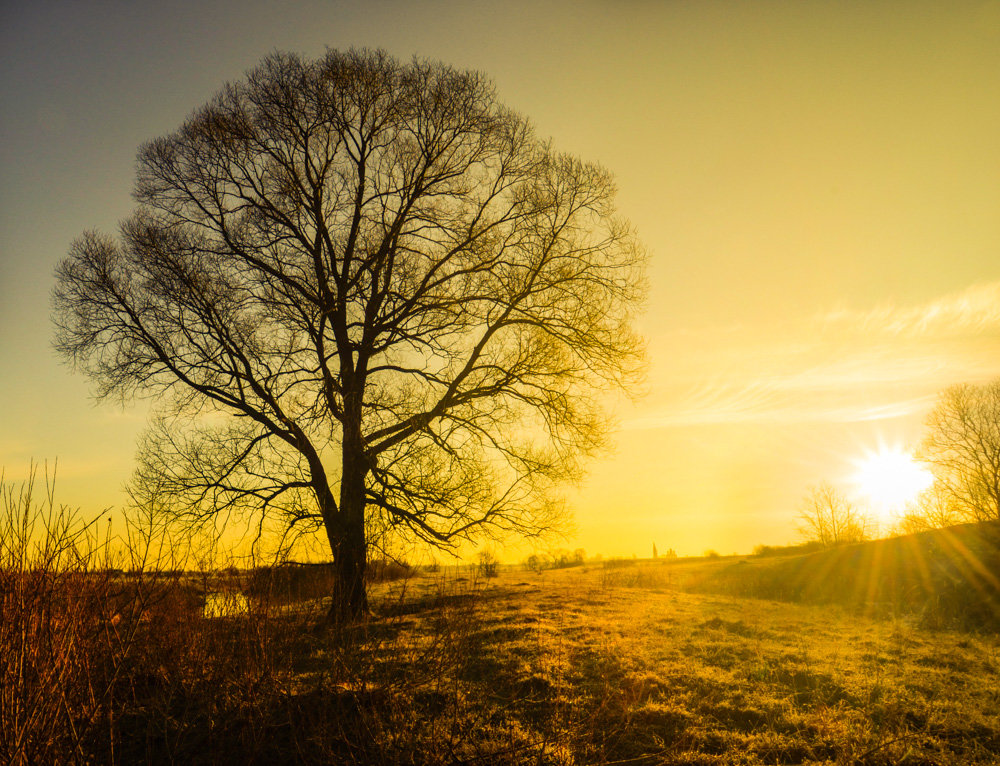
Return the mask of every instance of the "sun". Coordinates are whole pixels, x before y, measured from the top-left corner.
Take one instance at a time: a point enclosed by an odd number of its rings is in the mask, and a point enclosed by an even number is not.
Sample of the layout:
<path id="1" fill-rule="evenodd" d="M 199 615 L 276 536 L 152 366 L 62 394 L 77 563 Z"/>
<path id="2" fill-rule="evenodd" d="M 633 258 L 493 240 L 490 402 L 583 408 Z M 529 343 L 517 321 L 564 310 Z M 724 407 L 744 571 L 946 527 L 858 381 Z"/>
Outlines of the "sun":
<path id="1" fill-rule="evenodd" d="M 858 489 L 859 493 L 869 500 L 872 506 L 884 514 L 901 510 L 916 499 L 918 495 L 932 484 L 934 478 L 910 453 L 901 448 L 883 447 L 876 452 L 868 453 L 864 458 L 854 461 L 858 469 L 852 478 Z"/>

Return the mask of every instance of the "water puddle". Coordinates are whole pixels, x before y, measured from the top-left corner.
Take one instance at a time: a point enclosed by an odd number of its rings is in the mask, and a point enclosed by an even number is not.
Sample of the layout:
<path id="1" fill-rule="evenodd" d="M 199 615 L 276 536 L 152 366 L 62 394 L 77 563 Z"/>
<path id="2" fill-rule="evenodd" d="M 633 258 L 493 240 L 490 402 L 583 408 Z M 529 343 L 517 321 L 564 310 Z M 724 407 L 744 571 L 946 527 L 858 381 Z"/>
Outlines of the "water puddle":
<path id="1" fill-rule="evenodd" d="M 206 592 L 203 612 L 204 618 L 226 617 L 244 615 L 249 612 L 249 603 L 247 598 L 243 593 L 235 591 Z"/>

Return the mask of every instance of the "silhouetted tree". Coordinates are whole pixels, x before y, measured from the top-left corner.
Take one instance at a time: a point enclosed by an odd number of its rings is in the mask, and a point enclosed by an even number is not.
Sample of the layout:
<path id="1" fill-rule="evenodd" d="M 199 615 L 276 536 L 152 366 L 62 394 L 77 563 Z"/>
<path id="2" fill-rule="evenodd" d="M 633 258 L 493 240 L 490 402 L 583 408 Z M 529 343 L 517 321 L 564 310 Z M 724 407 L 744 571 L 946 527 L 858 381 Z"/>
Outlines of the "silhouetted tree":
<path id="1" fill-rule="evenodd" d="M 615 214 L 613 178 L 599 167 L 551 150 L 522 118 L 501 105 L 485 77 L 432 63 L 401 64 L 380 51 L 331 52 L 316 62 L 276 53 L 193 114 L 176 132 L 147 144 L 139 151 L 135 210 L 115 238 L 90 231 L 77 240 L 56 272 L 57 349 L 91 377 L 101 398 L 156 397 L 160 407 L 139 449 L 133 497 L 189 521 L 325 529 L 338 574 L 331 617 L 354 617 L 367 609 L 364 575 L 371 530 L 403 533 L 443 546 L 491 529 L 533 534 L 548 528 L 560 514 L 556 485 L 579 474 L 580 458 L 601 446 L 606 429 L 600 401 L 606 390 L 626 387 L 640 371 L 643 353 L 630 321 L 643 291 L 644 256 L 629 225 Z"/>
<path id="2" fill-rule="evenodd" d="M 941 492 L 951 499 L 963 517 L 972 521 L 1000 520 L 1000 379 L 984 385 L 961 384 L 944 390 L 927 420 L 927 432 L 917 455 L 929 464 Z"/>
<path id="3" fill-rule="evenodd" d="M 898 531 L 903 534 L 907 534 L 942 528 L 961 523 L 966 518 L 952 496 L 939 481 L 935 481 L 930 487 L 923 491 L 913 503 L 908 506 L 905 513 L 898 523 Z"/>
<path id="4" fill-rule="evenodd" d="M 865 541 L 870 536 L 869 522 L 865 515 L 839 491 L 826 481 L 811 488 L 803 501 L 799 516 L 801 522 L 800 531 L 807 540 L 816 541 L 826 546 Z"/>

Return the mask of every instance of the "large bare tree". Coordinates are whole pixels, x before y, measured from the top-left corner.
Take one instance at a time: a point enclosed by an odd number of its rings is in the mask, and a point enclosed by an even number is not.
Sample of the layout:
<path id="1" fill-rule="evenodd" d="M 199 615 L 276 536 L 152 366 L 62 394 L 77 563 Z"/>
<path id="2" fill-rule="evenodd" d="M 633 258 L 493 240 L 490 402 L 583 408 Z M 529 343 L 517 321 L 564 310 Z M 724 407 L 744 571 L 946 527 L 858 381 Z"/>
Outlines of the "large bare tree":
<path id="1" fill-rule="evenodd" d="M 140 148 L 135 195 L 139 204 L 115 237 L 86 232 L 58 268 L 54 298 L 58 349 L 93 379 L 100 397 L 156 396 L 159 412 L 140 446 L 133 495 L 189 519 L 247 523 L 324 528 L 339 575 L 331 614 L 346 619 L 365 612 L 366 528 L 390 528 L 442 546 L 481 532 L 537 533 L 550 523 L 559 484 L 579 474 L 580 458 L 600 446 L 607 430 L 602 403 L 607 391 L 629 386 L 642 367 L 642 347 L 630 323 L 643 292 L 644 256 L 629 224 L 616 215 L 613 180 L 605 170 L 554 150 L 536 137 L 528 121 L 498 103 L 493 87 L 483 76 L 421 61 L 403 65 L 380 51 L 330 52 L 317 62 L 275 53 L 192 115 L 179 130 Z"/>
<path id="2" fill-rule="evenodd" d="M 964 518 L 971 521 L 1000 520 L 1000 379 L 983 385 L 961 384 L 944 390 L 927 420 L 927 432 L 918 455 L 930 465 L 939 489 L 953 504 Z"/>

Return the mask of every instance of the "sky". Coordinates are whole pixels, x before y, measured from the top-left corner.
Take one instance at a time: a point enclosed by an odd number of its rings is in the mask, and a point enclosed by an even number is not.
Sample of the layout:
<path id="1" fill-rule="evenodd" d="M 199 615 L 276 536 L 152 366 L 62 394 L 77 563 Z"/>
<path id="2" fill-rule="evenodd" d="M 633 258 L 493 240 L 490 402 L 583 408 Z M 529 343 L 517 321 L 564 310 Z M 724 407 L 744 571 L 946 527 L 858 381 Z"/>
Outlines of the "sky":
<path id="1" fill-rule="evenodd" d="M 859 459 L 883 445 L 913 447 L 939 391 L 958 382 L 984 382 L 1000 375 L 1000 2 L 675 2 L 654 0 L 459 2 L 272 2 L 213 0 L 164 2 L 4 2 L 0 7 L 0 460 L 7 481 L 23 480 L 30 461 L 58 463 L 57 499 L 88 514 L 121 507 L 148 403 L 95 403 L 87 380 L 60 362 L 51 347 L 53 270 L 74 238 L 90 228 L 110 232 L 131 211 L 135 153 L 140 143 L 170 132 L 217 91 L 275 49 L 316 57 L 328 48 L 379 47 L 404 60 L 417 56 L 488 73 L 504 103 L 529 117 L 557 148 L 603 164 L 617 177 L 620 212 L 632 221 L 650 254 L 648 307 L 640 321 L 651 363 L 642 398 L 617 404 L 616 451 L 592 462 L 586 482 L 568 491 L 576 527 L 559 546 L 624 557 L 672 548 L 682 554 L 748 552 L 756 545 L 796 542 L 796 515 L 808 487 L 825 480 L 845 489 Z"/>

